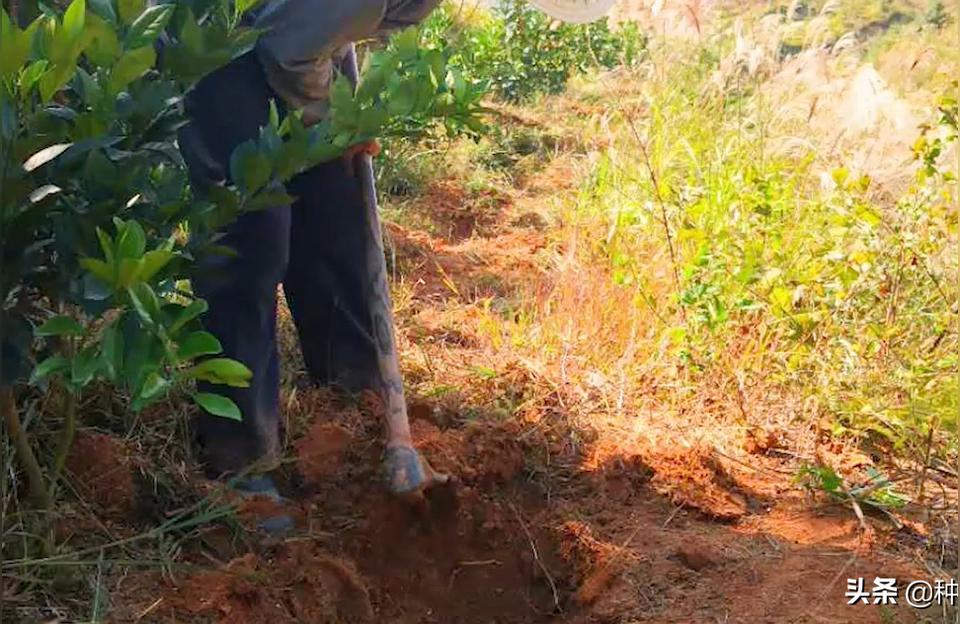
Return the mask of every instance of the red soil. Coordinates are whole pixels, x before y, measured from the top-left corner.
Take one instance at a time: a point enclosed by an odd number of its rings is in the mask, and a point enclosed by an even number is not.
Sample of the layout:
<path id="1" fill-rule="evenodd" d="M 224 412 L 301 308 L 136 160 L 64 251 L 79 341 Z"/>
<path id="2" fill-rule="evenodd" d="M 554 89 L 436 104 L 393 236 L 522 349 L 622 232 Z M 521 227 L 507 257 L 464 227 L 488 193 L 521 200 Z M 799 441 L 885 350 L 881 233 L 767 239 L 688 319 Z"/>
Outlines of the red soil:
<path id="1" fill-rule="evenodd" d="M 338 410 L 328 406 L 296 446 L 306 492 L 299 521 L 303 534 L 284 543 L 258 546 L 217 569 L 176 575 L 172 581 L 151 573 L 129 583 L 127 618 L 152 607 L 140 621 L 245 623 L 342 622 L 530 623 L 541 622 L 713 622 L 871 622 L 883 622 L 880 607 L 846 607 L 846 578 L 884 576 L 915 579 L 921 572 L 883 553 L 879 541 L 863 540 L 854 517 L 841 509 L 817 512 L 794 495 L 768 501 L 763 494 L 776 484 L 725 464 L 702 449 L 644 452 L 623 456 L 564 457 L 559 446 L 515 420 L 450 423 L 421 408 L 413 426 L 418 443 L 437 469 L 457 474 L 459 483 L 431 493 L 426 513 L 391 499 L 380 490 L 377 471 L 381 451 L 376 420 L 355 410 L 342 424 L 329 421 Z M 557 452 L 549 485 L 539 476 L 541 450 Z M 892 610 L 900 622 L 914 621 L 908 608 Z"/>
<path id="2" fill-rule="evenodd" d="M 113 520 L 131 520 L 136 508 L 136 465 L 134 452 L 117 438 L 101 433 L 81 431 L 77 435 L 65 465 L 67 472 L 82 498 L 93 503 L 100 515 Z"/>

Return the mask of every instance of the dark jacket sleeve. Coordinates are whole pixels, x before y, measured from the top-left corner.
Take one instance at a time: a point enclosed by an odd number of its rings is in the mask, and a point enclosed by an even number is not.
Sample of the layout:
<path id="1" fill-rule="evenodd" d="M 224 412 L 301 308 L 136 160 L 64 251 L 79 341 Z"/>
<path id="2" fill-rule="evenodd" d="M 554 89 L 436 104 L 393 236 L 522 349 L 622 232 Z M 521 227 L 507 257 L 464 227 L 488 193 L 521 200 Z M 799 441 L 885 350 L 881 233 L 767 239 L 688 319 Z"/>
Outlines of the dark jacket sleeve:
<path id="1" fill-rule="evenodd" d="M 386 12 L 387 0 L 275 0 L 264 7 L 256 19 L 256 27 L 265 30 L 258 43 L 259 53 L 280 67 L 291 67 L 317 59 L 330 58 L 334 52 L 351 42 L 369 37 L 378 30 Z"/>

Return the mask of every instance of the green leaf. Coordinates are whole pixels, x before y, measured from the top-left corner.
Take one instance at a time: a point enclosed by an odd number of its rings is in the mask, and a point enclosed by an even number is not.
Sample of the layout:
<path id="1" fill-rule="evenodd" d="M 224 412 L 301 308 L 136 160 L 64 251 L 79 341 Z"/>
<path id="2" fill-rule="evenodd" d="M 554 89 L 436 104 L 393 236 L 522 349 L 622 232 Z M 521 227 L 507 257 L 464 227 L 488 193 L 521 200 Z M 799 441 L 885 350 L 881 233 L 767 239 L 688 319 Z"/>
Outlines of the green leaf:
<path id="1" fill-rule="evenodd" d="M 78 58 L 87 39 L 84 35 L 86 12 L 85 0 L 74 0 L 65 12 L 62 20 L 58 22 L 54 16 L 46 20 L 43 35 L 43 48 L 46 58 L 50 61 L 52 69 L 41 80 L 41 91 L 47 98 L 69 81 Z"/>
<path id="2" fill-rule="evenodd" d="M 344 131 L 336 134 L 329 146 L 336 148 L 341 152 L 349 146 L 358 142 L 355 132 L 351 131 Z M 323 147 L 329 147 L 327 146 L 322 146 Z"/>
<path id="3" fill-rule="evenodd" d="M 842 484 L 842 479 L 832 468 L 824 466 L 817 469 L 818 475 L 821 481 L 822 488 L 828 492 L 838 492 Z"/>
<path id="4" fill-rule="evenodd" d="M 127 290 L 128 295 L 135 310 L 145 324 L 150 325 L 158 324 L 162 320 L 159 299 L 151 287 L 147 284 L 142 282 L 130 286 Z"/>
<path id="5" fill-rule="evenodd" d="M 779 285 L 778 287 L 773 288 L 769 296 L 771 302 L 774 306 L 774 312 L 779 315 L 789 314 L 793 307 L 792 300 L 792 294 L 790 290 Z"/>
<path id="6" fill-rule="evenodd" d="M 32 62 L 23 69 L 20 75 L 20 90 L 22 95 L 27 95 L 34 86 L 41 78 L 47 69 L 49 64 L 46 59 L 40 59 Z"/>
<path id="7" fill-rule="evenodd" d="M 165 390 L 170 386 L 170 381 L 166 379 L 156 372 L 151 372 L 147 377 L 143 385 L 140 389 L 139 398 L 144 401 L 149 401 L 156 398 Z"/>
<path id="8" fill-rule="evenodd" d="M 81 267 L 88 271 L 105 284 L 110 285 L 114 285 L 114 273 L 112 267 L 102 260 L 93 258 L 80 258 L 78 261 Z"/>
<path id="9" fill-rule="evenodd" d="M 280 123 L 279 118 L 279 113 L 275 99 L 270 100 L 269 108 L 268 127 L 275 130 L 279 128 Z"/>
<path id="10" fill-rule="evenodd" d="M 146 46 L 151 46 L 162 33 L 174 12 L 175 4 L 160 4 L 148 8 L 131 24 L 124 41 L 124 47 L 128 50 L 134 50 Z"/>
<path id="11" fill-rule="evenodd" d="M 83 33 L 86 13 L 86 4 L 85 0 L 73 0 L 65 12 L 63 17 L 61 29 L 56 36 L 60 37 L 62 36 L 67 38 L 71 41 L 77 41 Z"/>
<path id="12" fill-rule="evenodd" d="M 213 358 L 202 362 L 189 369 L 186 374 L 192 378 L 216 384 L 222 384 L 234 387 L 248 387 L 252 372 L 244 365 L 238 361 L 227 358 Z"/>
<path id="13" fill-rule="evenodd" d="M 85 56 L 95 65 L 103 67 L 112 67 L 121 56 L 123 52 L 117 33 L 111 23 L 94 15 L 88 15 L 85 33 L 87 41 L 84 46 Z"/>
<path id="14" fill-rule="evenodd" d="M 459 101 L 465 100 L 469 94 L 469 85 L 464 78 L 462 71 L 458 68 L 453 68 L 450 73 L 450 78 L 452 82 L 453 93 L 456 99 Z"/>
<path id="15" fill-rule="evenodd" d="M 260 3 L 261 0 L 235 0 L 235 12 L 238 17 L 242 15 Z"/>
<path id="16" fill-rule="evenodd" d="M 114 24 L 117 22 L 117 15 L 111 0 L 89 0 L 89 7 L 94 14 L 100 18 Z"/>
<path id="17" fill-rule="evenodd" d="M 50 69 L 43 74 L 39 81 L 39 89 L 42 101 L 45 103 L 50 102 L 55 94 L 69 82 L 76 69 L 76 59 L 65 61 L 61 61 L 53 64 Z"/>
<path id="18" fill-rule="evenodd" d="M 327 162 L 341 155 L 344 149 L 352 137 L 351 135 L 347 134 L 342 145 L 338 145 L 325 143 L 319 143 L 310 148 L 307 159 L 312 163 L 322 163 Z"/>
<path id="19" fill-rule="evenodd" d="M 137 276 L 140 280 L 149 281 L 171 261 L 176 255 L 173 251 L 162 250 L 153 250 L 146 253 L 143 257 L 141 266 Z"/>
<path id="20" fill-rule="evenodd" d="M 93 76 L 82 69 L 78 68 L 77 73 L 80 79 L 82 90 L 82 95 L 84 103 L 91 108 L 96 108 L 102 98 L 102 89 Z"/>
<path id="21" fill-rule="evenodd" d="M 408 29 L 394 36 L 392 40 L 392 44 L 400 58 L 403 61 L 411 60 L 417 57 L 419 50 L 419 31 L 415 28 L 408 28 Z"/>
<path id="22" fill-rule="evenodd" d="M 429 50 L 425 56 L 424 61 L 429 67 L 434 88 L 443 83 L 446 75 L 447 61 L 443 53 L 439 50 Z"/>
<path id="23" fill-rule="evenodd" d="M 146 0 L 117 0 L 117 5 L 120 21 L 124 24 L 130 24 L 135 18 L 141 14 L 146 6 Z"/>
<path id="24" fill-rule="evenodd" d="M 471 368 L 482 378 L 487 379 L 495 379 L 498 375 L 497 371 L 491 368 L 483 366 L 478 365 Z"/>
<path id="25" fill-rule="evenodd" d="M 416 105 L 417 101 L 417 87 L 415 83 L 410 81 L 405 81 L 396 86 L 389 94 L 389 98 L 387 104 L 387 109 L 390 116 L 405 116 L 410 114 Z"/>
<path id="26" fill-rule="evenodd" d="M 113 264 L 116 251 L 114 239 L 106 231 L 97 226 L 96 231 L 101 249 L 108 264 Z"/>
<path id="27" fill-rule="evenodd" d="M 147 374 L 152 370 L 156 370 L 154 353 L 157 345 L 155 337 L 149 332 L 143 330 L 138 320 L 139 315 L 126 314 L 120 327 L 124 337 L 124 343 L 123 368 L 118 370 L 128 387 L 138 389 Z"/>
<path id="28" fill-rule="evenodd" d="M 833 180 L 837 186 L 842 188 L 849 177 L 850 173 L 846 167 L 840 167 L 835 169 L 831 172 L 831 176 Z"/>
<path id="29" fill-rule="evenodd" d="M 39 381 L 50 376 L 63 371 L 69 368 L 70 364 L 68 360 L 61 356 L 52 356 L 39 363 L 32 372 L 29 382 L 31 384 L 35 384 Z"/>
<path id="30" fill-rule="evenodd" d="M 97 350 L 93 345 L 82 350 L 73 359 L 71 369 L 71 379 L 72 383 L 78 386 L 84 386 L 90 382 L 102 364 L 102 360 L 99 359 Z"/>
<path id="31" fill-rule="evenodd" d="M 125 51 L 111 70 L 108 83 L 109 89 L 112 94 L 116 95 L 131 83 L 153 67 L 155 60 L 155 51 L 153 47 L 142 47 L 137 49 Z"/>
<path id="32" fill-rule="evenodd" d="M 118 235 L 116 243 L 116 250 L 118 258 L 140 259 L 144 254 L 146 246 L 146 235 L 141 225 L 136 221 L 121 222 L 118 226 Z"/>
<path id="33" fill-rule="evenodd" d="M 143 258 L 138 258 L 134 259 L 128 258 L 120 258 L 117 274 L 116 285 L 119 288 L 125 288 L 135 283 L 143 265 Z"/>
<path id="34" fill-rule="evenodd" d="M 349 119 L 355 118 L 357 113 L 357 107 L 354 97 L 353 89 L 349 81 L 341 76 L 336 79 L 330 89 L 330 105 L 334 115 L 344 118 Z"/>
<path id="35" fill-rule="evenodd" d="M 481 119 L 475 116 L 470 116 L 464 119 L 464 124 L 472 131 L 479 134 L 484 134 L 488 132 L 489 128 Z"/>
<path id="36" fill-rule="evenodd" d="M 39 337 L 60 336 L 75 336 L 83 334 L 83 327 L 74 319 L 65 315 L 58 315 L 49 319 L 36 328 L 35 335 Z"/>
<path id="37" fill-rule="evenodd" d="M 372 107 L 361 111 L 359 117 L 358 126 L 358 130 L 361 135 L 367 137 L 374 137 L 378 135 L 381 129 L 388 119 L 388 115 L 387 111 L 379 107 Z"/>
<path id="38" fill-rule="evenodd" d="M 242 415 L 238 406 L 229 398 L 210 393 L 197 393 L 194 397 L 195 402 L 206 411 L 214 415 L 237 421 L 242 421 Z"/>
<path id="39" fill-rule="evenodd" d="M 116 381 L 119 373 L 123 366 L 124 340 L 122 331 L 120 329 L 120 318 L 104 330 L 100 341 L 101 355 L 103 363 L 108 375 L 112 381 Z"/>
<path id="40" fill-rule="evenodd" d="M 273 164 L 278 180 L 287 180 L 297 173 L 306 162 L 307 152 L 307 145 L 305 140 L 299 139 L 293 139 L 283 142 Z"/>
<path id="41" fill-rule="evenodd" d="M 256 145 L 252 142 L 245 142 L 236 148 L 230 157 L 230 171 L 233 182 L 247 193 L 252 194 L 262 188 L 270 178 L 272 171 L 271 163 L 265 155 L 259 152 Z"/>
<path id="42" fill-rule="evenodd" d="M 187 8 L 179 36 L 180 40 L 187 49 L 195 53 L 200 53 L 205 49 L 204 40 L 204 34 L 196 19 L 191 9 Z"/>
<path id="43" fill-rule="evenodd" d="M 222 348 L 221 344 L 217 338 L 208 332 L 204 331 L 197 331 L 188 335 L 180 343 L 177 353 L 177 357 L 181 360 L 191 360 L 204 355 L 215 355 L 222 352 Z"/>
<path id="44" fill-rule="evenodd" d="M 361 74 L 361 81 L 355 96 L 358 101 L 365 102 L 371 100 L 380 93 L 384 86 L 389 68 L 383 64 L 384 56 L 384 52 L 374 52 L 366 57 L 363 70 Z"/>
<path id="45" fill-rule="evenodd" d="M 9 79 L 18 73 L 26 62 L 31 50 L 38 27 L 40 23 L 40 19 L 35 20 L 28 28 L 22 31 L 11 21 L 4 10 L 0 7 L 0 79 Z"/>
<path id="46" fill-rule="evenodd" d="M 246 211 L 253 211 L 278 207 L 278 206 L 291 205 L 297 199 L 289 194 L 279 192 L 275 193 L 265 192 L 261 192 L 256 195 L 245 204 Z M 235 256 L 237 251 L 229 249 Z"/>
<path id="47" fill-rule="evenodd" d="M 169 328 L 170 335 L 174 335 L 188 323 L 208 310 L 208 305 L 206 301 L 202 299 L 195 299 L 182 309 L 174 321 Z"/>

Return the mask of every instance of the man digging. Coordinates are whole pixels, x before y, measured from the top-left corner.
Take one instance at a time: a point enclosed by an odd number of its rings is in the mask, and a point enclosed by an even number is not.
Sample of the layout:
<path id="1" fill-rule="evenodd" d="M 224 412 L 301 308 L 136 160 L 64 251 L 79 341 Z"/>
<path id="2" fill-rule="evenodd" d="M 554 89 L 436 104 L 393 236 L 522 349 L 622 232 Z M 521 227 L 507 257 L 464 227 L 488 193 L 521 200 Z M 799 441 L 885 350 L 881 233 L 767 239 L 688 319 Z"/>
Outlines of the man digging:
<path id="1" fill-rule="evenodd" d="M 340 161 L 324 163 L 297 176 L 285 186 L 295 203 L 245 214 L 225 229 L 223 242 L 237 253 L 206 262 L 193 280 L 195 291 L 208 302 L 207 326 L 222 343 L 225 355 L 245 363 L 252 372 L 249 388 L 207 388 L 233 398 L 244 417 L 239 422 L 207 414 L 199 417 L 198 434 L 205 468 L 210 476 L 245 475 L 232 480 L 239 493 L 280 499 L 273 481 L 264 472 L 278 461 L 282 437 L 279 401 L 279 362 L 276 333 L 277 288 L 281 283 L 295 323 L 311 383 L 336 386 L 348 392 L 374 391 L 383 398 L 386 424 L 385 471 L 391 493 L 413 497 L 448 478 L 434 472 L 413 447 L 395 349 L 369 158 L 380 150 L 375 142 L 351 146 Z M 202 80 L 185 101 L 191 123 L 181 131 L 179 142 L 196 190 L 227 180 L 231 152 L 267 124 L 271 101 L 282 111 L 302 110 L 305 124 L 315 123 L 327 114 L 329 88 L 337 71 L 356 72 L 353 42 L 382 36 L 421 22 L 442 0 L 270 0 L 253 13 L 254 26 L 265 31 L 254 49 Z M 533 3 L 561 20 L 585 22 L 604 15 L 614 0 L 537 0 Z M 291 521 L 284 515 L 261 524 L 268 532 L 289 529 Z"/>

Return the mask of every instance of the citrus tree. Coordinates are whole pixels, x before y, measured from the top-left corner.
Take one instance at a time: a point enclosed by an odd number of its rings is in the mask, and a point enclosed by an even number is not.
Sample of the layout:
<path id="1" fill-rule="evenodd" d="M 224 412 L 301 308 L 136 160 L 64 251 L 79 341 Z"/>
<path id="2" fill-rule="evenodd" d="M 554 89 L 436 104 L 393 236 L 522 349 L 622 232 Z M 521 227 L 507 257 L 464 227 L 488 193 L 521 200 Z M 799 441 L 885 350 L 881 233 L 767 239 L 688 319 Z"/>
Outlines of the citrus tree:
<path id="1" fill-rule="evenodd" d="M 218 231 L 243 213 L 292 201 L 281 183 L 314 164 L 337 157 L 348 146 L 378 136 L 402 133 L 440 120 L 449 129 L 480 130 L 480 92 L 447 66 L 449 51 L 421 47 L 416 30 L 401 33 L 386 49 L 368 55 L 357 93 L 343 77 L 333 83 L 330 119 L 306 128 L 296 112 L 281 119 L 276 108 L 257 138 L 239 146 L 230 160 L 230 182 L 194 195 L 176 143 L 176 132 L 185 122 L 182 97 L 202 76 L 250 49 L 258 34 L 241 24 L 250 0 L 186 0 L 150 6 L 143 0 L 73 0 L 62 12 L 42 6 L 30 20 L 0 10 L 0 400 L 5 426 L 36 507 L 48 510 L 76 426 L 78 397 L 93 384 L 109 384 L 137 410 L 174 393 L 187 394 L 204 410 L 226 418 L 242 418 L 236 405 L 221 395 L 194 391 L 195 380 L 244 387 L 251 373 L 242 363 L 222 357 L 219 341 L 201 326 L 206 303 L 192 294 L 188 279 L 191 265 L 210 254 L 231 253 L 218 244 Z M 24 426 L 20 407 L 25 396 L 54 396 L 60 434 L 52 453 L 39 453 Z"/>

